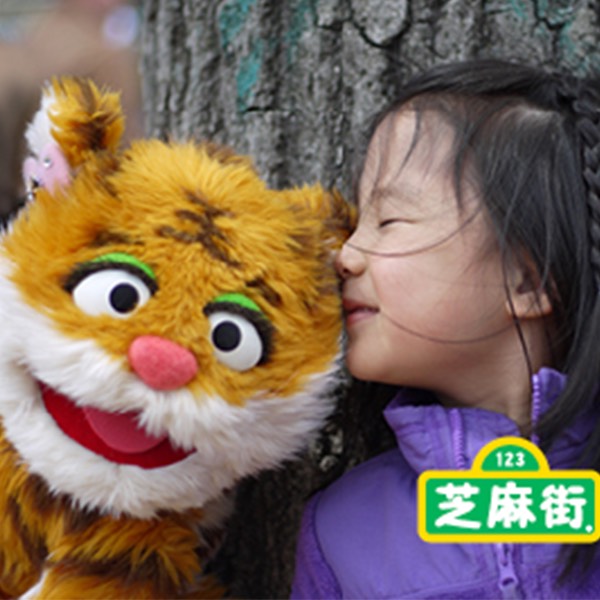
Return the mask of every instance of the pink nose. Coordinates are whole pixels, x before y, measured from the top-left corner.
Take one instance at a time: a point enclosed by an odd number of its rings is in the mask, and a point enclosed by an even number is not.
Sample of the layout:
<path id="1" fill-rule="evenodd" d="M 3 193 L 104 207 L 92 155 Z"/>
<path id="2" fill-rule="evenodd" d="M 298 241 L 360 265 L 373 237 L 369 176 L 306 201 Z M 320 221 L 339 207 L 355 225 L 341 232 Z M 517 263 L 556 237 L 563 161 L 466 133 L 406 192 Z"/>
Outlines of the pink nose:
<path id="1" fill-rule="evenodd" d="M 187 349 L 167 339 L 157 336 L 145 335 L 135 339 L 130 346 L 128 353 L 129 363 L 138 376 L 149 386 L 158 390 L 172 390 L 180 388 L 193 379 L 199 369 L 195 356 Z"/>

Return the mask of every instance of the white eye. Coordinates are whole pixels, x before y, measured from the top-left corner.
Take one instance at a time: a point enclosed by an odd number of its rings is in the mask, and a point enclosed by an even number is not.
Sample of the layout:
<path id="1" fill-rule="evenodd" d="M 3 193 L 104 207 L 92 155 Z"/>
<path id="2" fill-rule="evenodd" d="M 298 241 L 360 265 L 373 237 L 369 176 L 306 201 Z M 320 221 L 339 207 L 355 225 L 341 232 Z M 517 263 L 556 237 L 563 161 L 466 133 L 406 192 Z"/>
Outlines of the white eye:
<path id="1" fill-rule="evenodd" d="M 227 312 L 214 312 L 208 316 L 211 327 L 211 339 L 217 359 L 226 366 L 237 371 L 245 371 L 251 369 L 259 363 L 263 355 L 264 347 L 263 341 L 255 325 L 246 318 L 240 315 Z"/>
<path id="2" fill-rule="evenodd" d="M 72 295 L 74 302 L 84 313 L 94 316 L 105 314 L 118 318 L 127 318 L 133 311 L 147 302 L 152 295 L 148 286 L 142 279 L 127 271 L 116 269 L 104 269 L 90 274 L 83 278 L 72 290 Z"/>

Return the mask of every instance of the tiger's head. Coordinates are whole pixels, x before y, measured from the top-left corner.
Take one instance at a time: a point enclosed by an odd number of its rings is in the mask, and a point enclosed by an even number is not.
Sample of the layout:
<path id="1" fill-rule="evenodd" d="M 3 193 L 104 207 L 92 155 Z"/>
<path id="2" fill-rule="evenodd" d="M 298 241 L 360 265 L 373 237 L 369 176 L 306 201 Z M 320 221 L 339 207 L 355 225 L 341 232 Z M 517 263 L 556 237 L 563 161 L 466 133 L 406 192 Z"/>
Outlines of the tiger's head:
<path id="1" fill-rule="evenodd" d="M 276 465 L 298 452 L 332 409 L 330 392 L 339 371 L 341 332 L 340 305 L 332 256 L 351 230 L 352 212 L 340 197 L 317 186 L 280 191 L 267 188 L 247 159 L 215 145 L 140 140 L 121 151 L 122 117 L 118 97 L 83 80 L 60 79 L 46 89 L 41 107 L 27 134 L 32 154 L 24 170 L 34 196 L 0 239 L 0 382 L 0 414 L 6 437 L 33 473 L 43 478 L 53 494 L 67 494 L 77 506 L 146 518 L 164 509 L 179 510 L 202 506 L 242 477 Z"/>

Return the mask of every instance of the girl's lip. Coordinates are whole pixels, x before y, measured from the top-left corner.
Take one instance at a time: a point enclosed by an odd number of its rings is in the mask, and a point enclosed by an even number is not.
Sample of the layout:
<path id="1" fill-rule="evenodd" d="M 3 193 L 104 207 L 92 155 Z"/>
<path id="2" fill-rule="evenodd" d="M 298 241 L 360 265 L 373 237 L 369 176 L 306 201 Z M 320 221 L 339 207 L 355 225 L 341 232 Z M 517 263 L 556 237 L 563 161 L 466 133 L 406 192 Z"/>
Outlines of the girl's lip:
<path id="1" fill-rule="evenodd" d="M 342 305 L 343 307 L 347 325 L 350 325 L 362 320 L 370 317 L 377 313 L 377 309 L 359 301 L 348 299 L 343 299 Z"/>
<path id="2" fill-rule="evenodd" d="M 367 310 L 373 312 L 377 310 L 370 306 L 365 303 L 360 301 L 347 298 L 343 298 L 342 302 L 343 308 L 346 313 L 349 313 L 362 310 Z"/>

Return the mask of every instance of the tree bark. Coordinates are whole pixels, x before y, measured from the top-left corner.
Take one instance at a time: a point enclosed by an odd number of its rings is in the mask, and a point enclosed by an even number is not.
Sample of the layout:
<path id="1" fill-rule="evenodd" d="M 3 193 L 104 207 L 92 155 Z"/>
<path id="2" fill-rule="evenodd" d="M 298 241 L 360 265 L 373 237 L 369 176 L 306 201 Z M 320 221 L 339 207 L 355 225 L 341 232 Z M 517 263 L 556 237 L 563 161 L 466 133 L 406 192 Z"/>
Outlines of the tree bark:
<path id="1" fill-rule="evenodd" d="M 474 57 L 504 57 L 581 73 L 600 68 L 599 8 L 592 0 L 293 0 L 143 0 L 142 72 L 147 135 L 159 137 L 213 139 L 252 156 L 261 175 L 275 188 L 319 181 L 351 197 L 355 174 L 372 117 L 390 101 L 407 77 L 437 63 Z M 339 392 L 339 410 L 304 457 L 276 472 L 265 473 L 240 485 L 237 513 L 230 526 L 228 540 L 216 565 L 235 596 L 249 598 L 286 598 L 293 570 L 294 547 L 300 513 L 308 496 L 352 466 L 384 448 L 390 438 L 380 416 L 381 402 L 367 398 L 361 403 L 349 397 L 343 384 Z"/>

